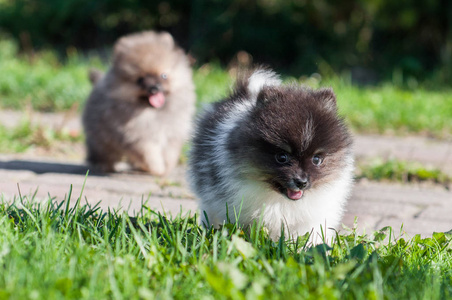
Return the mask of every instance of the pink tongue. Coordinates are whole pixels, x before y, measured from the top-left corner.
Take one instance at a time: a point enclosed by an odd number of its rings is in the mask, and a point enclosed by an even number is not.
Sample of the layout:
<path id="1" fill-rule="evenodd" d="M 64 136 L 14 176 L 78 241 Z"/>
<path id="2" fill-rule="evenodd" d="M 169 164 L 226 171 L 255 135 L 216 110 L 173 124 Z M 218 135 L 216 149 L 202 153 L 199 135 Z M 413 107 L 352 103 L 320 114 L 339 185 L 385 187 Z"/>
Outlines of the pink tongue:
<path id="1" fill-rule="evenodd" d="M 163 106 L 165 102 L 165 98 L 162 92 L 157 92 L 159 93 L 149 96 L 149 101 L 150 105 L 156 108 L 159 108 Z"/>
<path id="2" fill-rule="evenodd" d="M 288 198 L 290 198 L 292 200 L 298 200 L 302 197 L 303 193 L 303 191 L 302 190 L 296 191 L 289 189 L 287 189 L 287 194 Z"/>

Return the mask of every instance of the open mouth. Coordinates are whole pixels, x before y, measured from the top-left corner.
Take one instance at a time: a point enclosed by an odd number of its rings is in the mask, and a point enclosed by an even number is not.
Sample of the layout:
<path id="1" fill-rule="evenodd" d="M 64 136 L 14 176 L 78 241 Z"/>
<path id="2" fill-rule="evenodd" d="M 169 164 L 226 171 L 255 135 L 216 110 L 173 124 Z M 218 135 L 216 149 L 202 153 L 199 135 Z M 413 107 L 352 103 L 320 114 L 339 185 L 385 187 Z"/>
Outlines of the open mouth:
<path id="1" fill-rule="evenodd" d="M 150 105 L 156 108 L 158 108 L 162 107 L 165 103 L 165 97 L 163 93 L 164 92 L 158 92 L 154 94 L 152 94 L 150 95 L 148 100 Z"/>
<path id="2" fill-rule="evenodd" d="M 160 108 L 163 106 L 164 106 L 166 100 L 163 92 L 156 92 L 158 93 L 147 95 L 149 96 L 141 96 L 140 99 L 141 100 L 147 103 L 152 107 L 156 108 Z"/>
<path id="3" fill-rule="evenodd" d="M 286 191 L 285 195 L 290 199 L 293 200 L 300 200 L 303 195 L 303 190 L 295 190 L 287 188 Z"/>

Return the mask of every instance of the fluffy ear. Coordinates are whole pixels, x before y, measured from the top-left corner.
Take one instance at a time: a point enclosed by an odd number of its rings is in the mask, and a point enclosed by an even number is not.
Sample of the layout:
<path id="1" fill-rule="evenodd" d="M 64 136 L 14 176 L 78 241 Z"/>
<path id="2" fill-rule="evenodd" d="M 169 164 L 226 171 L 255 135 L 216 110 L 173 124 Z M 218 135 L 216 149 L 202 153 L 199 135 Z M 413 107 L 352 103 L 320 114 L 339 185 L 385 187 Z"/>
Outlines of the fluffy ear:
<path id="1" fill-rule="evenodd" d="M 196 59 L 191 53 L 187 53 L 189 54 L 186 54 L 187 60 L 188 58 L 189 64 L 190 66 L 194 66 L 195 62 L 196 64 Z"/>
<path id="2" fill-rule="evenodd" d="M 336 111 L 337 109 L 336 100 L 336 96 L 334 93 L 332 88 L 322 88 L 316 91 L 316 96 L 319 100 L 324 102 L 325 106 L 328 110 L 331 110 Z"/>
<path id="3" fill-rule="evenodd" d="M 122 60 L 125 55 L 129 52 L 130 52 L 130 48 L 132 47 L 132 41 L 126 37 L 123 37 L 118 40 L 114 46 L 113 53 L 113 65 L 118 65 Z"/>
<path id="4" fill-rule="evenodd" d="M 136 41 L 134 41 L 126 37 L 121 39 L 114 45 L 114 51 L 112 61 L 112 68 L 122 73 L 127 74 L 134 74 L 137 70 L 137 66 L 130 61 L 130 54 Z"/>
<path id="5" fill-rule="evenodd" d="M 276 87 L 263 87 L 260 91 L 257 97 L 256 105 L 259 106 L 264 106 L 269 102 L 275 99 L 283 97 L 282 92 Z"/>
<path id="6" fill-rule="evenodd" d="M 89 70 L 89 79 L 94 87 L 97 83 L 103 76 L 104 75 L 103 72 L 97 69 L 92 68 L 92 69 Z"/>
<path id="7" fill-rule="evenodd" d="M 173 48 L 175 45 L 174 39 L 173 38 L 170 33 L 166 32 L 162 31 L 164 32 L 160 32 L 159 35 L 160 41 L 164 44 L 166 44 L 169 48 Z"/>
<path id="8" fill-rule="evenodd" d="M 114 46 L 114 56 L 120 56 L 124 53 L 127 53 L 129 50 L 133 45 L 134 41 L 130 38 L 126 37 L 123 37 L 119 39 Z"/>

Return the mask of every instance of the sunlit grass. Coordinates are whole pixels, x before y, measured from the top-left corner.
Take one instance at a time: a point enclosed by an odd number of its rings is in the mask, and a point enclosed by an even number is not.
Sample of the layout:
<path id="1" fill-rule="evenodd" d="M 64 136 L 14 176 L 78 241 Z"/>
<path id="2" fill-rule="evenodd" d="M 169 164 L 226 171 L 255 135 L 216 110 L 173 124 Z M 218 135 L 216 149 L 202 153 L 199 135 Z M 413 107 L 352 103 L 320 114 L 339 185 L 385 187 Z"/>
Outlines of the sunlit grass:
<path id="1" fill-rule="evenodd" d="M 17 125 L 11 128 L 0 125 L 0 153 L 18 153 L 26 151 L 31 147 L 41 147 L 48 148 L 52 147 L 55 142 L 66 142 L 77 143 L 83 141 L 83 136 L 78 132 L 74 134 L 63 129 L 57 130 L 38 125 L 34 125 L 25 119 Z"/>
<path id="2" fill-rule="evenodd" d="M 306 77 L 301 82 L 315 87 L 332 86 L 336 92 L 340 112 L 355 131 L 363 133 L 426 134 L 442 138 L 450 138 L 452 134 L 452 91 L 450 87 L 440 91 L 430 91 L 421 87 L 411 90 L 405 90 L 386 83 L 373 87 L 360 88 L 351 84 L 347 78 L 337 77 L 322 80 L 320 76 Z M 16 46 L 10 40 L 1 40 L 0 46 L 0 107 L 22 109 L 30 104 L 35 110 L 46 111 L 56 111 L 67 110 L 75 106 L 81 110 L 91 89 L 87 74 L 90 67 L 107 68 L 99 58 L 93 57 L 86 59 L 74 50 L 69 55 L 65 62 L 61 62 L 54 53 L 49 51 L 36 53 L 33 57 L 18 56 Z M 194 76 L 199 109 L 205 103 L 216 101 L 226 96 L 233 83 L 231 76 L 217 64 L 212 63 L 194 67 Z M 282 74 L 285 79 L 290 80 Z"/>
<path id="3" fill-rule="evenodd" d="M 34 109 L 42 111 L 51 111 L 68 109 L 75 105 L 79 106 L 83 104 L 85 99 L 91 88 L 88 81 L 87 72 L 90 64 L 95 64 L 95 59 L 89 63 L 76 58 L 76 54 L 62 65 L 54 52 L 39 52 L 34 57 L 16 56 L 17 50 L 14 44 L 5 40 L 0 39 L 0 71 L 2 75 L 0 78 L 0 102 L 2 107 L 18 109 L 22 109 L 30 104 Z"/>
<path id="4" fill-rule="evenodd" d="M 5 299 L 152 299 L 157 298 L 194 299 L 334 299 L 338 298 L 365 299 L 443 299 L 452 296 L 450 234 L 436 233 L 431 238 L 393 239 L 390 228 L 386 228 L 372 236 L 360 236 L 353 231 L 340 235 L 332 245 L 320 245 L 312 249 L 303 238 L 296 241 L 270 241 L 264 229 L 256 226 L 248 233 L 232 223 L 219 230 L 206 230 L 199 227 L 196 216 L 180 215 L 172 217 L 159 215 L 145 208 L 135 217 L 112 211 L 105 212 L 97 207 L 82 206 L 78 201 L 72 208 L 67 202 L 48 201 L 38 204 L 32 196 L 17 199 L 14 204 L 0 203 L 0 298 Z M 69 189 L 68 196 L 74 200 L 81 195 L 72 195 Z"/>
<path id="5" fill-rule="evenodd" d="M 395 87 L 389 84 L 384 84 L 378 87 L 360 88 L 349 85 L 332 82 L 331 84 L 337 93 L 340 112 L 348 121 L 355 130 L 359 132 L 386 133 L 396 134 L 419 133 L 433 135 L 437 137 L 452 138 L 452 90 L 430 91 L 420 88 L 413 90 L 403 90 Z"/>

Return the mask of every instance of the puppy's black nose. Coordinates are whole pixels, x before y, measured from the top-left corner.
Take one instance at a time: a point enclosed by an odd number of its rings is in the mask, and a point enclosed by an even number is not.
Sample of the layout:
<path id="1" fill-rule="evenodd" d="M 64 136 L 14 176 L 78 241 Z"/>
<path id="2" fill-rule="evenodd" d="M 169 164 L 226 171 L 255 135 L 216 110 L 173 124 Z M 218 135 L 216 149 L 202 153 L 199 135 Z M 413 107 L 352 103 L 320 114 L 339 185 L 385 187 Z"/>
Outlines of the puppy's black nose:
<path id="1" fill-rule="evenodd" d="M 160 93 L 161 87 L 160 85 L 152 85 L 154 86 L 150 86 L 148 89 L 148 92 L 153 95 L 158 93 L 159 91 Z"/>
<path id="2" fill-rule="evenodd" d="M 307 176 L 303 176 L 295 178 L 294 177 L 294 182 L 297 187 L 301 189 L 302 189 L 306 188 L 308 184 L 308 180 Z"/>

